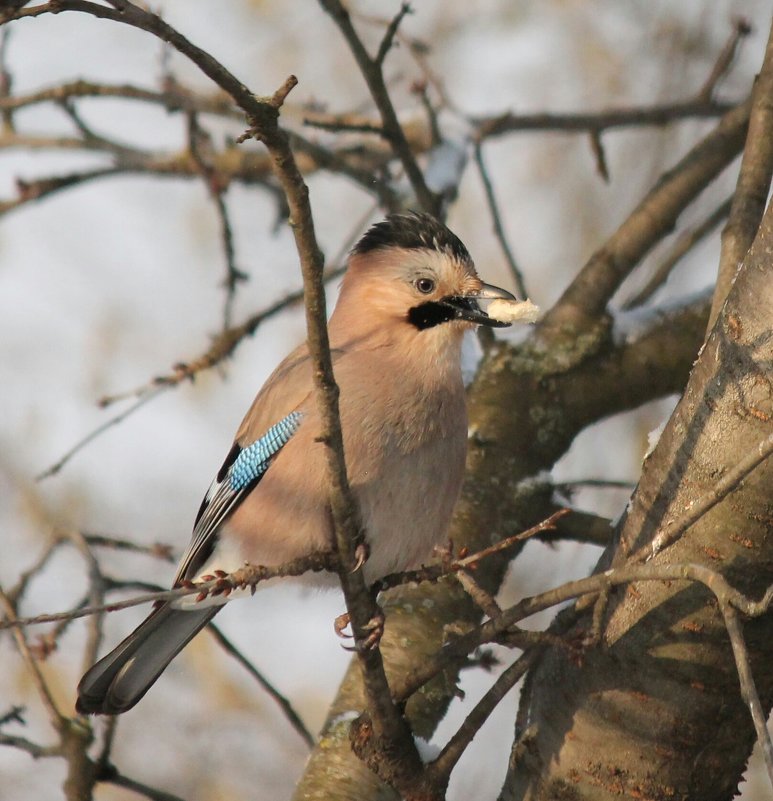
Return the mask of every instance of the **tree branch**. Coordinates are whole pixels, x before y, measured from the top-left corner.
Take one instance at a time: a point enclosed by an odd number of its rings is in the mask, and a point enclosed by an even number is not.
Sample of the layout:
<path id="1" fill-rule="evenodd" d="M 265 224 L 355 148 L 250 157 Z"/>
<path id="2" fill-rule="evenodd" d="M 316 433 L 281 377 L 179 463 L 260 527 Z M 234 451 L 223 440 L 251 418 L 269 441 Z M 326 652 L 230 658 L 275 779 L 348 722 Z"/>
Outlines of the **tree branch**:
<path id="1" fill-rule="evenodd" d="M 540 324 L 540 328 L 556 331 L 567 325 L 575 337 L 577 331 L 589 327 L 605 311 L 607 303 L 622 281 L 653 245 L 672 229 L 679 214 L 740 151 L 746 133 L 751 103 L 747 101 L 726 114 L 715 129 L 672 169 L 664 175 L 604 246 L 591 257 Z"/>
<path id="2" fill-rule="evenodd" d="M 295 730 L 310 748 L 314 746 L 315 740 L 288 699 L 277 690 L 268 680 L 238 649 L 216 624 L 210 622 L 208 629 L 225 652 L 237 660 L 279 706 L 285 716 Z"/>
<path id="3" fill-rule="evenodd" d="M 362 544 L 362 533 L 356 501 L 349 485 L 345 464 L 338 401 L 339 391 L 333 373 L 327 329 L 322 256 L 316 241 L 307 188 L 295 163 L 286 135 L 275 125 L 253 129 L 251 133 L 266 145 L 272 158 L 277 177 L 286 195 L 290 212 L 290 220 L 301 264 L 303 279 L 309 352 L 314 366 L 313 372 L 316 396 L 322 422 L 321 440 L 327 447 L 327 461 L 331 487 L 330 506 L 335 529 L 340 579 L 352 625 L 365 687 L 369 718 L 369 744 L 375 744 L 378 757 L 368 763 L 373 768 L 379 767 L 388 782 L 413 790 L 414 786 L 421 783 L 423 767 L 406 722 L 392 701 L 379 649 L 364 648 L 369 622 L 378 614 L 375 602 L 366 585 L 361 571 L 357 569 L 356 549 Z"/>
<path id="4" fill-rule="evenodd" d="M 429 189 L 404 134 L 385 84 L 382 69 L 382 62 L 389 48 L 400 21 L 409 10 L 408 4 L 404 3 L 384 37 L 376 59 L 371 58 L 353 26 L 349 13 L 339 0 L 320 0 L 320 4 L 335 22 L 349 45 L 381 116 L 383 135 L 388 138 L 407 175 L 420 206 L 423 210 L 438 216 L 441 206 L 441 199 Z"/>
<path id="5" fill-rule="evenodd" d="M 679 236 L 668 254 L 656 268 L 645 286 L 623 304 L 625 310 L 644 305 L 652 296 L 666 281 L 675 267 L 687 253 L 713 231 L 729 214 L 732 201 L 732 197 L 723 202 L 701 222 L 693 228 L 685 231 Z"/>
<path id="6" fill-rule="evenodd" d="M 706 493 L 691 502 L 684 514 L 659 528 L 653 539 L 628 558 L 630 562 L 648 561 L 673 544 L 699 519 L 736 489 L 747 476 L 773 453 L 773 434 L 762 441 L 717 480 Z"/>
<path id="7" fill-rule="evenodd" d="M 762 66 L 752 91 L 750 119 L 736 189 L 731 206 L 729 218 L 722 233 L 722 243 L 716 291 L 709 320 L 709 330 L 714 325 L 734 278 L 756 235 L 764 212 L 773 172 L 773 27 L 770 31 Z"/>
<path id="8" fill-rule="evenodd" d="M 584 133 L 599 134 L 604 131 L 621 127 L 665 126 L 677 120 L 700 118 L 712 118 L 724 115 L 736 106 L 731 103 L 690 100 L 660 105 L 616 109 L 612 108 L 590 113 L 543 113 L 521 114 L 507 112 L 497 116 L 473 117 L 469 119 L 476 129 L 476 138 L 481 141 L 506 134 L 539 131 L 562 133 Z"/>
<path id="9" fill-rule="evenodd" d="M 486 168 L 483 156 L 481 141 L 476 141 L 474 145 L 474 155 L 486 196 L 495 235 L 509 267 L 516 289 L 516 294 L 521 298 L 527 298 L 528 294 L 521 270 L 518 266 L 506 237 L 500 215 L 494 191 L 493 184 Z"/>
<path id="10" fill-rule="evenodd" d="M 22 629 L 22 620 L 17 615 L 14 605 L 4 591 L 0 587 L 0 606 L 3 610 L 5 619 L 0 621 L 0 629 L 12 627 L 17 648 L 28 669 L 44 707 L 48 714 L 49 720 L 52 726 L 58 733 L 62 734 L 67 726 L 66 719 L 59 709 L 48 685 L 35 659 L 32 654 Z"/>
<path id="11" fill-rule="evenodd" d="M 649 582 L 610 594 L 598 629 L 605 648 L 596 650 L 591 663 L 576 664 L 549 649 L 533 675 L 529 717 L 540 725 L 530 745 L 531 758 L 512 779 L 512 792 L 539 794 L 546 787 L 571 781 L 576 797 L 607 801 L 634 787 L 654 798 L 666 788 L 684 788 L 689 797 L 710 800 L 730 797 L 744 769 L 756 732 L 737 690 L 738 681 L 720 608 L 694 589 L 679 583 Z M 764 593 L 762 606 L 769 604 L 773 566 L 769 494 L 773 463 L 764 459 L 772 434 L 770 367 L 773 351 L 769 322 L 773 305 L 773 281 L 769 255 L 773 238 L 773 209 L 770 205 L 715 325 L 701 351 L 680 400 L 645 465 L 616 537 L 597 567 L 625 567 L 630 554 L 648 555 L 647 546 L 686 521 L 690 531 L 645 565 L 678 572 L 680 564 L 693 563 L 691 570 L 708 570 L 731 581 L 745 601 L 719 591 L 716 598 L 748 614 L 750 601 Z M 594 716 L 603 708 L 603 732 L 609 746 L 605 758 L 621 781 L 599 783 L 602 773 L 590 771 L 575 744 L 594 740 L 602 721 Z M 767 665 L 771 659 L 770 616 L 749 623 L 752 664 Z M 762 667 L 756 672 L 761 701 L 769 710 L 773 693 L 771 674 Z M 593 609 L 576 609 L 575 631 L 583 632 L 594 629 Z M 735 492 L 716 504 L 717 485 L 723 492 L 742 479 Z M 553 705 L 556 682 L 562 685 L 562 708 Z"/>
<path id="12" fill-rule="evenodd" d="M 304 557 L 273 567 L 247 565 L 231 573 L 219 572 L 196 583 L 186 582 L 170 590 L 154 591 L 129 599 L 93 606 L 80 607 L 64 612 L 25 617 L 20 617 L 7 612 L 5 620 L 0 620 L 0 629 L 20 629 L 27 626 L 75 619 L 105 612 L 111 612 L 149 603 L 174 601 L 194 594 L 198 602 L 210 596 L 227 595 L 238 589 L 249 589 L 253 591 L 258 584 L 269 579 L 279 577 L 298 576 L 310 571 L 338 570 L 338 559 L 333 553 L 319 553 Z M 7 597 L 0 592 L 0 602 Z"/>
<path id="13" fill-rule="evenodd" d="M 188 143 L 190 152 L 199 169 L 207 191 L 215 207 L 221 231 L 221 238 L 226 268 L 226 274 L 223 284 L 226 290 L 223 311 L 223 331 L 229 330 L 232 325 L 232 311 L 238 284 L 247 280 L 249 276 L 237 267 L 232 228 L 225 199 L 227 184 L 215 169 L 211 156 L 212 148 L 211 138 L 201 127 L 195 113 L 190 112 L 187 117 L 188 123 Z"/>

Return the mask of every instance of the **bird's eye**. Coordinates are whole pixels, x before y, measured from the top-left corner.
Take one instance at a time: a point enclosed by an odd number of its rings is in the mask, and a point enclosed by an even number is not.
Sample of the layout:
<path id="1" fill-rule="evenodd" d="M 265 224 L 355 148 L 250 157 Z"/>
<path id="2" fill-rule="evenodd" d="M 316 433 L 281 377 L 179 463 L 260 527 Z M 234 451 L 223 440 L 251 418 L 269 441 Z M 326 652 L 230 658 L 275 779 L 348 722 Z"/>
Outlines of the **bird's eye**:
<path id="1" fill-rule="evenodd" d="M 423 294 L 428 294 L 432 292 L 435 288 L 435 281 L 430 278 L 424 277 L 416 280 L 414 285 L 419 292 Z"/>

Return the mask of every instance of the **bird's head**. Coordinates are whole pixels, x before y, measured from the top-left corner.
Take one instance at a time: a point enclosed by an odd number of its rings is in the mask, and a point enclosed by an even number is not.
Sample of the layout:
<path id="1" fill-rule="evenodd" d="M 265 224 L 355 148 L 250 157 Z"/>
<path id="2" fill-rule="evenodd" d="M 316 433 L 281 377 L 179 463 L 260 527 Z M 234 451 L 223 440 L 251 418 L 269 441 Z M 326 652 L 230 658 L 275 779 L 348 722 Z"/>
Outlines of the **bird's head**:
<path id="1" fill-rule="evenodd" d="M 343 283 L 339 308 L 343 305 L 346 311 L 366 315 L 374 325 L 399 323 L 417 331 L 441 328 L 461 334 L 463 330 L 481 324 L 499 328 L 509 324 L 490 318 L 480 307 L 478 300 L 498 298 L 515 300 L 508 291 L 481 282 L 469 253 L 461 240 L 444 225 L 429 215 L 412 212 L 391 215 L 369 229 L 352 250 L 348 271 Z"/>

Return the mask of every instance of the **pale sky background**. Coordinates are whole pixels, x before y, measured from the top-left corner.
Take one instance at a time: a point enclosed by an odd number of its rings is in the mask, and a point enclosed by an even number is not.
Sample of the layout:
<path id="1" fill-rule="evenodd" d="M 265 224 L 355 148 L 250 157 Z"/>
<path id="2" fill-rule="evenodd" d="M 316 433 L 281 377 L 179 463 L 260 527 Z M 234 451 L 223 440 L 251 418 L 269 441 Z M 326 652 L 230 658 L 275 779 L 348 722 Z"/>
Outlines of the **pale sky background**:
<path id="1" fill-rule="evenodd" d="M 33 478 L 114 411 L 96 408 L 98 397 L 133 388 L 204 351 L 221 322 L 224 266 L 215 213 L 201 182 L 127 177 L 106 180 L 52 197 L 0 219 L 0 582 L 7 587 L 44 547 L 53 527 L 72 527 L 184 548 L 200 501 L 252 397 L 277 361 L 305 336 L 301 310 L 284 313 L 261 328 L 226 366 L 162 396 L 82 451 L 59 475 L 38 483 Z M 756 26 L 718 95 L 741 100 L 762 60 L 772 1 L 556 0 L 458 2 L 425 0 L 405 22 L 403 30 L 431 44 L 430 62 L 457 108 L 468 113 L 587 110 L 687 98 L 702 85 L 739 12 Z M 142 703 L 119 722 L 115 762 L 127 775 L 189 799 L 288 799 L 305 761 L 305 745 L 250 678 L 203 634 L 174 664 Z M 509 237 L 534 301 L 547 308 L 594 249 L 616 228 L 660 173 L 677 160 L 712 122 L 692 121 L 665 129 L 619 130 L 604 136 L 612 182 L 599 179 L 586 137 L 536 133 L 502 137 L 485 149 Z M 314 101 L 336 112 L 369 107 L 364 83 L 333 25 L 313 1 L 277 2 L 170 0 L 154 4 L 189 38 L 218 58 L 258 94 L 271 94 L 291 72 L 300 78 L 290 105 Z M 318 729 L 349 659 L 332 630 L 332 619 L 344 609 L 341 595 L 285 586 L 229 607 L 217 622 L 295 705 L 313 732 Z M 80 78 L 155 87 L 161 70 L 159 42 L 134 30 L 73 13 L 14 23 L 6 48 L 16 93 Z M 236 322 L 301 285 L 290 232 L 271 233 L 275 210 L 267 194 L 234 186 L 227 192 L 240 267 L 251 275 L 236 299 Z M 665 400 L 584 431 L 553 473 L 559 479 L 598 477 L 635 481 L 648 437 L 674 404 Z M 452 777 L 449 799 L 495 798 L 504 776 L 516 699 L 512 692 L 480 733 Z M 78 106 L 94 129 L 150 149 L 176 149 L 184 143 L 184 118 L 136 103 L 89 101 Z M 469 166 L 448 223 L 465 241 L 485 280 L 511 286 L 485 207 L 477 173 Z M 369 197 L 345 180 L 320 173 L 308 179 L 318 236 L 327 255 L 335 254 L 371 205 Z M 598 551 L 568 544 L 552 549 L 534 544 L 519 559 L 503 593 L 512 599 L 588 573 Z M 0 748 L 0 801 L 57 798 L 65 767 L 60 759 L 34 762 L 22 752 Z M 25 614 L 62 610 L 79 600 L 85 586 L 85 567 L 73 549 L 63 549 L 28 595 Z M 28 726 L 5 729 L 45 743 L 54 739 L 8 637 L 0 639 L 0 714 L 14 703 L 25 703 Z M 16 179 L 55 174 L 101 163 L 99 156 L 0 150 L 0 198 L 14 194 Z M 72 710 L 86 626 L 76 621 L 44 668 L 63 710 Z M 701 289 L 714 281 L 719 239 L 714 235 L 680 266 L 655 301 Z M 104 553 L 110 574 L 168 583 L 174 568 L 145 558 Z M 414 113 L 418 103 L 405 89 L 420 73 L 403 48 L 390 55 L 387 68 L 401 111 Z M 441 746 L 493 679 L 467 670 L 462 684 L 468 699 L 456 705 L 432 741 Z M 69 132 L 67 118 L 56 108 L 40 107 L 17 115 L 18 128 L 26 132 Z M 575 496 L 576 504 L 614 518 L 627 502 L 626 492 L 585 492 Z M 701 218 L 733 188 L 732 169 L 685 214 L 684 224 Z M 144 609 L 110 615 L 105 640 L 113 645 L 145 615 Z M 181 56 L 171 57 L 177 79 L 205 90 L 210 86 Z M 397 3 L 352 3 L 367 13 L 392 14 Z M 462 136 L 465 127 L 448 113 L 440 119 L 448 136 Z M 138 796 L 104 785 L 97 798 L 129 800 Z M 641 268 L 623 290 L 623 296 L 647 280 Z M 217 135 L 241 133 L 239 124 L 215 129 Z M 364 26 L 375 42 L 381 29 Z"/>

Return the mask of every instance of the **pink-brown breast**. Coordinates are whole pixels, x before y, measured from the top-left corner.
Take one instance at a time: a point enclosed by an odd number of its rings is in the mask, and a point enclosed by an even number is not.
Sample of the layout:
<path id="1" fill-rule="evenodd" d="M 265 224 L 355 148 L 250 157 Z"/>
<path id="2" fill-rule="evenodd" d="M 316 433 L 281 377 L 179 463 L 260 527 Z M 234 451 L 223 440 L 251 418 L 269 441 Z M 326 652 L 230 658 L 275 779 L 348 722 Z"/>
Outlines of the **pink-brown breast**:
<path id="1" fill-rule="evenodd" d="M 394 347 L 359 348 L 337 352 L 334 369 L 340 389 L 340 409 L 348 476 L 357 498 L 371 553 L 365 568 L 367 580 L 419 564 L 445 536 L 463 478 L 467 426 L 463 387 L 457 358 L 427 359 L 427 368 L 406 373 Z M 226 523 L 224 534 L 236 547 L 236 565 L 223 565 L 228 570 L 245 561 L 261 564 L 278 564 L 331 546 L 333 535 L 328 499 L 325 447 L 318 441 L 320 425 L 308 362 L 301 347 L 280 366 L 259 395 L 237 437 L 243 445 L 255 440 L 272 424 L 297 407 L 305 414 L 299 430 L 277 455 L 264 477 Z"/>

